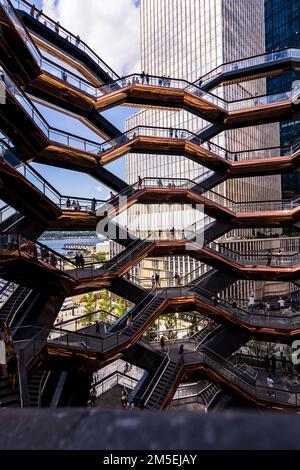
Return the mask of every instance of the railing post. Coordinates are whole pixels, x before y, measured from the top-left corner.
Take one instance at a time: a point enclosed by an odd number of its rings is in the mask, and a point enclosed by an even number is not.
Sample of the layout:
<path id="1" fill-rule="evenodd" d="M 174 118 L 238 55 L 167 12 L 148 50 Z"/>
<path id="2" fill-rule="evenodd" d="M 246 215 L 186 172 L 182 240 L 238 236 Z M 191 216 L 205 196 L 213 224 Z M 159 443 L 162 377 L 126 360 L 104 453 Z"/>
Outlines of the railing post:
<path id="1" fill-rule="evenodd" d="M 20 350 L 18 354 L 18 370 L 19 388 L 19 392 L 21 404 L 21 408 L 29 407 L 29 401 L 28 384 L 28 380 L 25 361 L 24 356 L 24 351 Z"/>

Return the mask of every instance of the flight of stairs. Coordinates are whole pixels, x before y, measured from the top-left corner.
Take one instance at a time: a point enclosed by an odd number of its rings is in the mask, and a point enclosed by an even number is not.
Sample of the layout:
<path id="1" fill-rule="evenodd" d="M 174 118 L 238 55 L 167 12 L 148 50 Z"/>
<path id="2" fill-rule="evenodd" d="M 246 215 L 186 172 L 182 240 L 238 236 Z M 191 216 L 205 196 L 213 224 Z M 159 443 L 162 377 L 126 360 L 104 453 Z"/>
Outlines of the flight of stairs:
<path id="1" fill-rule="evenodd" d="M 10 325 L 10 323 L 16 311 L 17 311 L 31 291 L 29 288 L 19 286 L 4 304 L 0 311 L 0 319 L 1 319 L 7 324 L 5 325 Z"/>
<path id="2" fill-rule="evenodd" d="M 126 254 L 126 250 L 117 255 L 113 260 L 113 264 L 109 271 L 111 272 L 115 272 L 122 268 L 123 266 L 127 264 L 127 262 L 136 257 L 138 253 L 141 253 L 148 245 L 149 247 L 150 242 L 146 240 L 140 241 L 142 240 L 137 240 L 131 247 Z"/>
<path id="3" fill-rule="evenodd" d="M 221 393 L 222 389 L 217 385 L 213 383 L 208 383 L 208 385 L 199 393 L 199 397 L 204 405 L 205 405 L 207 409 L 215 399 L 218 394 Z"/>
<path id="4" fill-rule="evenodd" d="M 176 362 L 174 361 L 170 361 L 167 367 L 157 383 L 152 393 L 150 398 L 145 406 L 146 409 L 160 409 L 164 401 L 167 396 L 170 389 L 174 384 L 176 382 L 177 376 L 180 370 L 181 366 L 180 361 Z"/>
<path id="5" fill-rule="evenodd" d="M 139 330 L 142 326 L 144 324 L 145 324 L 155 311 L 156 311 L 163 301 L 163 299 L 159 297 L 155 297 L 141 312 L 137 317 L 135 320 L 133 316 L 133 327 L 132 331 L 135 332 Z"/>
<path id="6" fill-rule="evenodd" d="M 222 326 L 214 321 L 211 321 L 210 326 L 207 326 L 200 331 L 194 335 L 193 335 L 192 339 L 196 344 L 196 348 L 198 348 L 204 343 L 206 339 L 214 333 L 216 329 L 221 327 Z"/>
<path id="7" fill-rule="evenodd" d="M 45 373 L 43 370 L 36 370 L 30 377 L 28 381 L 28 387 L 29 401 L 30 407 L 39 407 L 39 401 L 40 385 Z"/>
<path id="8" fill-rule="evenodd" d="M 17 381 L 16 382 L 16 388 L 14 392 L 11 389 L 9 385 L 8 379 L 7 377 L 4 377 L 0 378 L 0 408 L 7 407 L 20 407 L 20 400 Z"/>

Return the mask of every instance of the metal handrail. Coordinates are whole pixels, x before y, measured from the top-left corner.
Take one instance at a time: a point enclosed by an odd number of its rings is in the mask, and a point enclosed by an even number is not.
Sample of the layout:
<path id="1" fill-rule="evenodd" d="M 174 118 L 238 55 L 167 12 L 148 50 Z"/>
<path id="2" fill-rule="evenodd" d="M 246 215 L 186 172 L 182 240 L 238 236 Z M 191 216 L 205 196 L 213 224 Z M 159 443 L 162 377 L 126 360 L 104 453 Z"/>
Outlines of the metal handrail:
<path id="1" fill-rule="evenodd" d="M 11 313 L 15 308 L 15 306 L 18 301 L 24 292 L 24 290 L 28 290 L 28 293 L 18 308 L 15 312 L 8 325 L 6 326 L 11 326 L 13 322 L 15 317 L 19 310 L 23 305 L 28 298 L 29 296 L 32 292 L 32 290 L 30 290 L 25 287 L 23 287 L 20 293 L 16 299 L 11 307 L 7 316 L 8 319 Z"/>
<path id="2" fill-rule="evenodd" d="M 22 96 L 23 98 L 31 108 L 33 116 L 37 116 L 39 122 L 42 122 L 43 126 L 43 129 L 40 128 L 49 140 L 51 132 L 58 133 L 66 138 L 67 144 L 68 146 L 70 138 L 75 140 L 76 142 L 81 141 L 84 145 L 84 150 L 93 153 L 93 149 L 98 149 L 98 154 L 105 144 L 112 145 L 113 142 L 124 138 L 129 131 L 125 133 L 120 137 L 116 139 L 111 139 L 107 141 L 102 144 L 97 143 L 99 142 L 92 141 L 86 138 L 80 137 L 69 132 L 62 131 L 54 128 L 49 125 L 45 119 L 39 112 L 35 106 L 28 99 L 24 94 L 22 90 L 15 84 L 6 72 L 5 73 L 6 78 L 7 76 L 7 80 L 13 83 L 13 88 L 18 90 L 18 95 Z M 201 140 L 198 135 L 194 134 L 194 138 Z M 88 145 L 92 146 L 90 150 L 85 150 Z M 219 147 L 215 144 L 208 144 L 217 148 Z M 191 132 L 187 130 L 182 130 L 190 134 Z M 231 152 L 235 154 L 240 152 Z M 226 154 L 231 153 L 228 151 L 224 151 L 228 153 Z M 10 91 L 10 87 L 8 87 L 8 91 Z M 146 127 L 144 126 L 136 126 L 139 127 Z M 46 135 L 44 130 L 46 129 Z M 273 147 L 276 148 L 281 148 L 279 147 Z M 256 151 L 255 149 L 251 151 Z"/>
<path id="3" fill-rule="evenodd" d="M 78 38 L 72 33 L 63 26 L 59 25 L 59 29 L 65 33 L 68 37 L 73 38 L 73 40 L 79 49 L 85 52 L 87 51 L 89 56 L 93 57 L 94 55 L 96 63 L 101 64 L 105 69 L 106 73 L 113 77 L 119 77 L 117 73 L 102 59 L 81 39 L 78 43 Z M 17 4 L 18 7 L 21 5 L 25 6 L 25 13 L 26 9 L 30 12 L 33 5 L 24 0 L 12 0 L 12 4 Z M 35 8 L 35 11 L 38 12 L 40 17 L 45 19 L 47 23 L 52 24 L 53 26 L 57 25 L 55 21 L 37 8 Z M 82 45 L 83 48 L 78 46 Z"/>
<path id="4" fill-rule="evenodd" d="M 217 66 L 216 67 L 200 77 L 202 81 L 208 76 L 213 74 L 214 75 L 220 75 L 220 73 L 216 73 L 218 69 L 222 69 L 224 67 L 242 62 L 245 62 L 257 58 L 267 56 L 269 56 L 273 54 L 279 54 L 284 51 L 293 50 L 297 50 L 298 48 L 296 47 L 292 47 L 286 46 L 274 51 L 264 52 L 262 53 L 253 55 L 246 58 L 239 59 L 231 61 L 226 62 Z M 199 79 L 196 79 L 193 83 L 194 85 L 194 83 L 199 81 Z"/>
<path id="5" fill-rule="evenodd" d="M 51 371 L 45 371 L 39 384 L 38 402 L 38 408 L 42 407 L 41 406 L 42 396 L 49 379 L 50 375 L 51 375 Z"/>
<path id="6" fill-rule="evenodd" d="M 117 320 L 120 317 L 118 317 L 112 313 L 104 310 L 102 309 L 98 309 L 100 310 L 97 310 L 91 314 L 87 314 L 79 316 L 75 318 L 70 319 L 63 322 L 59 323 L 59 327 L 62 327 L 69 324 L 76 323 L 77 321 L 84 320 L 90 320 L 88 319 L 99 314 L 100 313 L 104 313 L 105 315 L 109 315 Z M 83 328 L 85 327 L 84 325 Z"/>
<path id="7" fill-rule="evenodd" d="M 86 201 L 90 203 L 94 202 L 97 204 L 105 202 L 105 201 L 98 199 L 92 198 L 78 197 L 67 195 L 63 195 L 42 176 L 36 169 L 31 166 L 16 152 L 15 148 L 10 146 L 3 138 L 0 138 L 0 144 L 14 154 L 14 157 L 18 160 L 18 164 L 25 168 L 24 176 L 22 173 L 20 174 L 26 178 L 26 172 L 32 175 L 42 184 L 43 190 L 42 192 L 35 184 L 36 188 L 44 194 L 45 194 L 45 187 L 49 190 L 50 194 L 53 194 L 59 201 L 57 206 L 62 207 L 62 200 L 66 199 L 67 200 Z M 8 165 L 15 169 L 15 168 L 9 161 L 3 152 L 2 157 Z M 0 213 L 10 208 L 10 206 L 6 205 L 0 209 Z M 29 180 L 30 184 L 34 184 L 33 182 Z"/>
<path id="8" fill-rule="evenodd" d="M 154 391 L 157 384 L 167 368 L 170 362 L 170 356 L 168 352 L 164 355 L 163 361 L 161 362 L 160 366 L 152 378 L 146 389 L 140 397 L 139 396 L 135 397 L 139 399 L 142 401 L 145 397 L 148 392 L 148 395 L 144 403 L 144 407 L 147 404 L 151 396 Z M 151 390 L 149 394 L 148 391 L 150 388 Z M 159 370 L 162 369 L 161 371 Z"/>

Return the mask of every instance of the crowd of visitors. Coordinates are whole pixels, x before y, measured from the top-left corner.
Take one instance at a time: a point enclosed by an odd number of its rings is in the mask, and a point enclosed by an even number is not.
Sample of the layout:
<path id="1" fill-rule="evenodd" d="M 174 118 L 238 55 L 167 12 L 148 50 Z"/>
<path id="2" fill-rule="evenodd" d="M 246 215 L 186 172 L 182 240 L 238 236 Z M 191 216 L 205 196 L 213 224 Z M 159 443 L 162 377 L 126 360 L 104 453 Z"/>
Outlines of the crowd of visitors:
<path id="1" fill-rule="evenodd" d="M 81 211 L 81 206 L 78 200 L 72 200 L 72 201 L 68 198 L 66 202 L 66 208 L 72 210 L 77 211 Z M 93 201 L 92 202 L 93 204 Z"/>
<path id="2" fill-rule="evenodd" d="M 42 9 L 38 9 L 33 3 L 30 10 L 30 14 L 31 16 L 41 22 L 41 18 L 44 18 L 43 25 L 51 28 L 51 24 L 53 24 L 49 17 L 49 21 L 47 21 L 47 20 Z M 54 23 L 54 30 L 56 34 L 60 34 L 61 32 L 61 26 L 59 21 L 58 21 Z M 75 39 L 75 43 L 77 47 L 79 47 L 81 43 L 81 39 L 79 35 L 77 35 Z M 65 39 L 72 42 L 72 36 L 69 36 L 69 34 L 66 34 Z"/>
<path id="3" fill-rule="evenodd" d="M 288 306 L 286 301 L 281 295 L 277 300 L 270 303 L 269 301 L 257 300 L 255 298 L 254 293 L 251 293 L 248 300 L 248 309 L 252 312 L 256 311 L 263 314 L 268 313 L 272 311 L 279 311 L 285 314 L 290 314 L 294 312 L 293 306 L 290 301 Z"/>

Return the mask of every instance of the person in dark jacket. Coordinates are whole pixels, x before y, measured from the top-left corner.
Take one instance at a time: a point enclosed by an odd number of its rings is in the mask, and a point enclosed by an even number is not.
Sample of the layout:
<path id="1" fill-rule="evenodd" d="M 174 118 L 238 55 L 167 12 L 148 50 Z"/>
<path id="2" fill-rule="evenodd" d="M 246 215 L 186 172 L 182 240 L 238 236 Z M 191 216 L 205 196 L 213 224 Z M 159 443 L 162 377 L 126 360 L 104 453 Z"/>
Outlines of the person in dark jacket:
<path id="1" fill-rule="evenodd" d="M 15 386 L 18 369 L 18 366 L 17 357 L 15 353 L 13 353 L 11 357 L 9 359 L 7 363 L 7 371 L 9 384 L 13 392 L 15 390 Z"/>

